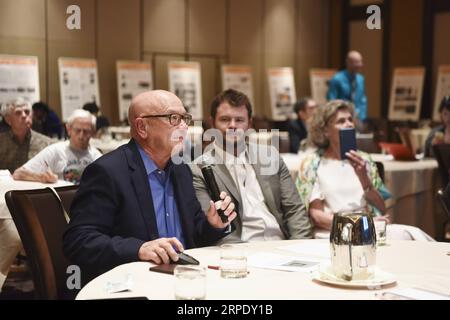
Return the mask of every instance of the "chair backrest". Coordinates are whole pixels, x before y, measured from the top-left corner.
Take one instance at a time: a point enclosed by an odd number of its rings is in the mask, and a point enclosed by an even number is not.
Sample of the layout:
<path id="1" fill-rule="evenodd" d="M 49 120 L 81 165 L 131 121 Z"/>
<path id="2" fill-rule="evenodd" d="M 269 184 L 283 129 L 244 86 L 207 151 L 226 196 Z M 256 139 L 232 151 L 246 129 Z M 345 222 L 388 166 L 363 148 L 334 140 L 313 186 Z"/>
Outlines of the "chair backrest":
<path id="1" fill-rule="evenodd" d="M 27 255 L 32 273 L 35 289 L 35 295 L 37 299 L 70 299 L 75 297 L 76 292 L 67 288 L 66 282 L 67 276 L 66 271 L 69 264 L 63 253 L 62 246 L 62 237 L 67 225 L 62 206 L 68 209 L 77 189 L 77 186 L 54 188 L 61 199 L 61 203 L 50 188 L 31 190 L 8 191 L 5 196 L 7 205 L 17 228 Z"/>
<path id="2" fill-rule="evenodd" d="M 382 162 L 378 161 L 376 161 L 375 164 L 376 164 L 378 173 L 380 177 L 384 184 L 385 180 L 385 175 L 384 164 Z"/>
<path id="3" fill-rule="evenodd" d="M 444 187 L 445 186 L 449 183 L 450 177 L 450 145 L 446 144 L 438 144 L 433 146 L 433 150 L 437 161 L 438 162 L 439 170 L 443 183 Z"/>
<path id="4" fill-rule="evenodd" d="M 397 127 L 396 130 L 398 133 L 402 143 L 404 145 L 409 149 L 413 151 L 414 155 L 415 154 L 417 146 L 414 146 L 412 142 L 411 133 L 411 128 L 407 127 Z"/>
<path id="5" fill-rule="evenodd" d="M 449 199 L 447 194 L 441 189 L 440 188 L 437 192 L 437 197 L 440 203 L 443 210 L 446 214 L 449 220 L 450 218 L 450 199 Z"/>

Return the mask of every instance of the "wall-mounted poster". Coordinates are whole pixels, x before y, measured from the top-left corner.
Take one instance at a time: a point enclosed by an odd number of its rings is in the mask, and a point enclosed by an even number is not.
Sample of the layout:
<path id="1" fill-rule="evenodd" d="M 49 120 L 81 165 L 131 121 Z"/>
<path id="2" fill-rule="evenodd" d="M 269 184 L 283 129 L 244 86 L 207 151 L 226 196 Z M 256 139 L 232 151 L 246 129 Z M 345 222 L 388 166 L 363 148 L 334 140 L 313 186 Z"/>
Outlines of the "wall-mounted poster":
<path id="1" fill-rule="evenodd" d="M 272 119 L 276 121 L 283 121 L 289 119 L 289 118 L 293 111 L 293 105 L 296 101 L 296 94 L 294 80 L 293 69 L 290 67 L 283 67 L 279 68 L 269 68 L 267 72 L 269 84 L 269 90 L 271 103 Z"/>
<path id="2" fill-rule="evenodd" d="M 38 65 L 38 58 L 34 56 L 0 55 L 0 104 L 16 99 L 20 97 L 32 103 L 39 101 L 40 95 Z"/>
<path id="3" fill-rule="evenodd" d="M 418 121 L 420 116 L 421 103 L 425 70 L 423 67 L 412 67 L 408 68 L 395 68 L 394 73 L 391 90 L 389 110 L 389 120 L 397 120 L 401 121 L 406 120 Z"/>
<path id="4" fill-rule="evenodd" d="M 61 104 L 63 121 L 67 120 L 73 110 L 82 108 L 85 103 L 94 102 L 100 106 L 99 84 L 98 80 L 97 63 L 95 59 L 67 58 L 59 58 L 58 60 L 60 84 Z"/>
<path id="5" fill-rule="evenodd" d="M 121 121 L 127 119 L 128 115 L 128 111 L 132 98 L 138 94 L 145 91 L 151 90 L 153 89 L 151 64 L 149 62 L 131 61 L 117 61 L 116 63 L 118 87 L 119 116 Z"/>
<path id="6" fill-rule="evenodd" d="M 320 105 L 327 103 L 327 98 L 326 98 L 328 90 L 329 85 L 329 81 L 334 75 L 338 71 L 335 69 L 310 69 L 310 76 L 311 98 L 314 100 Z"/>
<path id="7" fill-rule="evenodd" d="M 175 61 L 171 61 L 168 63 L 169 81 L 169 90 L 177 95 L 182 101 L 188 113 L 192 114 L 194 120 L 202 120 L 202 100 L 200 62 Z"/>
<path id="8" fill-rule="evenodd" d="M 252 105 L 254 105 L 253 92 L 252 75 L 252 71 L 250 66 L 242 65 L 222 65 L 222 86 L 223 90 L 232 89 L 239 91 L 247 95 Z"/>
<path id="9" fill-rule="evenodd" d="M 450 65 L 441 65 L 438 69 L 438 74 L 436 88 L 434 106 L 433 120 L 439 122 L 441 121 L 439 113 L 439 107 L 443 97 L 450 94 Z"/>

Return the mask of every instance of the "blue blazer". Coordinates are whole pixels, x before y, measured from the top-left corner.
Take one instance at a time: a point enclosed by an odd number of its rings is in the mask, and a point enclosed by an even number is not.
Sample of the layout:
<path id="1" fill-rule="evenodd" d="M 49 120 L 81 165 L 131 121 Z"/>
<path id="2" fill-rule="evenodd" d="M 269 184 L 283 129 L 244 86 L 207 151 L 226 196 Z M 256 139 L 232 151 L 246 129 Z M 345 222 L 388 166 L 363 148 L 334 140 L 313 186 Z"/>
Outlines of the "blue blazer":
<path id="1" fill-rule="evenodd" d="M 139 260 L 138 255 L 139 249 L 144 242 L 159 238 L 151 192 L 143 162 L 134 139 L 130 142 L 103 156 L 88 166 L 83 173 L 80 185 L 70 209 L 71 220 L 64 235 L 63 242 L 64 253 L 71 262 L 80 266 L 83 279 L 89 279 L 102 273 L 118 265 Z M 179 212 L 186 248 L 192 248 L 202 246 L 211 245 L 226 235 L 223 229 L 216 229 L 209 224 L 196 197 L 192 179 L 192 173 L 186 164 L 174 165 L 172 176 L 175 196 Z"/>

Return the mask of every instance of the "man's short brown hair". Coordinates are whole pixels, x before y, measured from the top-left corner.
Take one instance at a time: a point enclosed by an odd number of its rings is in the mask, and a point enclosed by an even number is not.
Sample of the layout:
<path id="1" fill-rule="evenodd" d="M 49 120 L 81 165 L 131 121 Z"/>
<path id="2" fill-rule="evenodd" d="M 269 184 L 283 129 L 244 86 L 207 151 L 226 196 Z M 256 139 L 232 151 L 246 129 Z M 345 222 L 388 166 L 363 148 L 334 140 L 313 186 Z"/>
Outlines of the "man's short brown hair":
<path id="1" fill-rule="evenodd" d="M 248 112 L 249 120 L 252 116 L 252 107 L 250 101 L 247 96 L 243 93 L 233 89 L 228 89 L 219 94 L 215 97 L 211 103 L 210 114 L 213 119 L 215 119 L 217 112 L 218 107 L 224 102 L 228 103 L 231 107 L 239 107 L 245 105 Z"/>

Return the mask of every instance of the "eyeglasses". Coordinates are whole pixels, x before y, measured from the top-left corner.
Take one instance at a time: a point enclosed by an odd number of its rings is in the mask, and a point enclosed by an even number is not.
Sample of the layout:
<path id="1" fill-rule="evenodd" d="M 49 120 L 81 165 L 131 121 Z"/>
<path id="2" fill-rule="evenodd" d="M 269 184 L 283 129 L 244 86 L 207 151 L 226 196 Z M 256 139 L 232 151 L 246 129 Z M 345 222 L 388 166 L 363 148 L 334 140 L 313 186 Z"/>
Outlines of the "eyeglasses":
<path id="1" fill-rule="evenodd" d="M 177 114 L 173 113 L 175 114 L 157 115 L 146 115 L 139 117 L 142 118 L 155 118 L 160 117 L 167 118 L 169 119 L 169 123 L 173 126 L 176 126 L 180 124 L 181 120 L 182 120 L 188 125 L 191 123 L 192 119 L 192 115 L 187 113 L 182 115 L 181 114 Z"/>
<path id="2" fill-rule="evenodd" d="M 78 134 L 82 133 L 86 135 L 90 135 L 92 134 L 92 130 L 90 129 L 74 128 L 72 128 L 72 130 L 74 133 L 78 135 Z"/>

